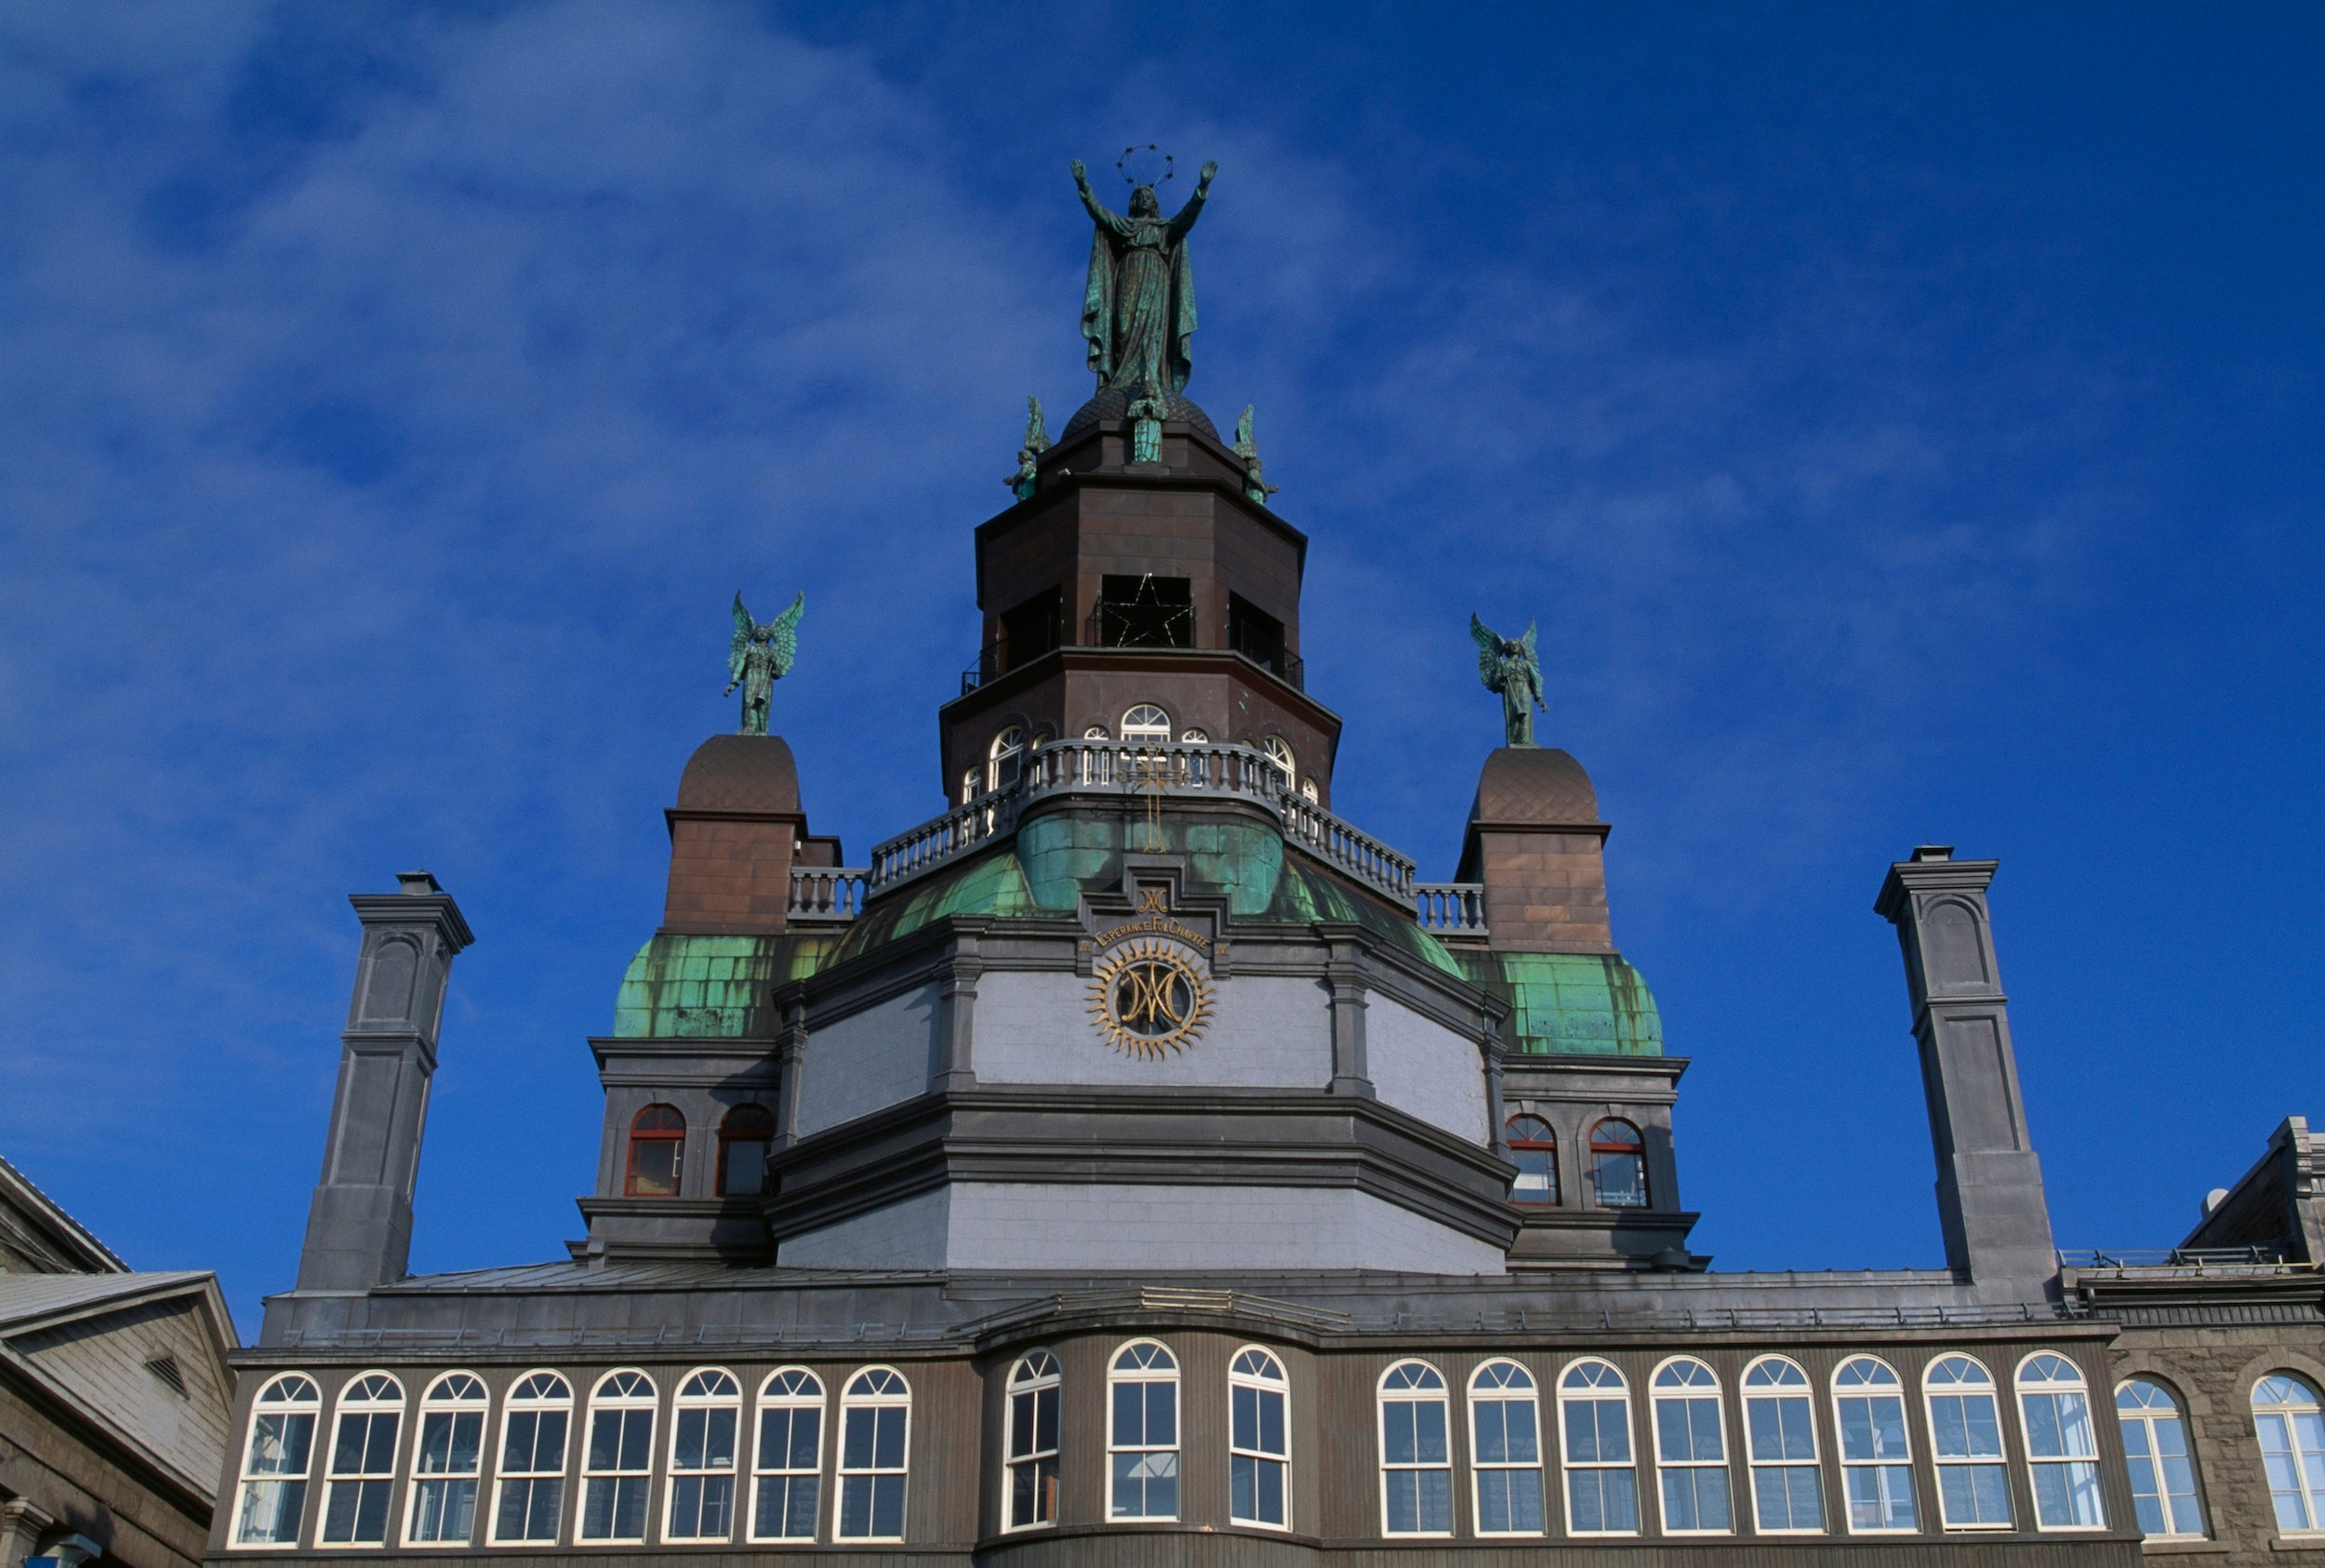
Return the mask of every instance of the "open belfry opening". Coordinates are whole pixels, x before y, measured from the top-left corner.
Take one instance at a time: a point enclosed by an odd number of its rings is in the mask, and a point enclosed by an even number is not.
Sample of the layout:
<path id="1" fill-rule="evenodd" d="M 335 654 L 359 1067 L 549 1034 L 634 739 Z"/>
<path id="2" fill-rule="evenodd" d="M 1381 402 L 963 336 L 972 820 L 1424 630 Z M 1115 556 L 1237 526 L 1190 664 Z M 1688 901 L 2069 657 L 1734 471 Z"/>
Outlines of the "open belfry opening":
<path id="1" fill-rule="evenodd" d="M 604 1095 L 598 1159 L 564 1256 L 440 1277 L 407 1275 L 415 1175 L 433 1074 L 462 1071 L 460 1041 L 439 1041 L 451 963 L 472 937 L 455 900 L 426 872 L 354 904 L 363 937 L 336 1098 L 296 1288 L 270 1298 L 260 1345 L 245 1354 L 215 1551 L 329 1558 L 409 1548 L 635 1559 L 787 1546 L 901 1561 L 1278 1568 L 1405 1547 L 1489 1568 L 1527 1550 L 1704 1565 L 1729 1552 L 2050 1568 L 2132 1561 L 2143 1535 L 2260 1543 L 2271 1464 L 2320 1464 L 2319 1145 L 2295 1118 L 2186 1243 L 2236 1267 L 2070 1265 L 2055 1251 L 2000 974 L 1990 862 L 1926 844 L 1887 870 L 1877 905 L 1903 944 L 1909 1019 L 1891 1048 L 1919 1053 L 1936 1162 L 1925 1269 L 1720 1273 L 1681 1196 L 1678 1102 L 1688 1050 L 1722 1050 L 1701 1019 L 1680 1041 L 1616 941 L 1604 855 L 1611 814 L 1560 733 L 1536 633 L 1447 625 L 1444 657 L 1479 671 L 1478 783 L 1449 881 L 1335 809 L 1342 717 L 1309 682 L 1301 609 L 1313 519 L 1265 475 L 1252 408 L 1222 432 L 1189 395 L 1196 322 L 1189 256 L 1215 170 L 1167 214 L 1152 182 L 1101 194 L 1074 166 L 1091 246 L 1080 320 L 1093 392 L 1056 432 L 1033 402 L 1003 507 L 968 531 L 980 620 L 925 774 L 933 814 L 854 856 L 811 829 L 793 757 L 850 737 L 781 733 L 792 660 L 832 658 L 806 582 L 746 585 L 788 608 L 763 621 L 737 595 L 725 665 L 739 720 L 677 768 L 667 892 L 590 1047 Z M 2189 1447 L 2191 1402 L 2223 1415 Z M 2277 1427 L 2241 1425 L 2262 1387 Z"/>

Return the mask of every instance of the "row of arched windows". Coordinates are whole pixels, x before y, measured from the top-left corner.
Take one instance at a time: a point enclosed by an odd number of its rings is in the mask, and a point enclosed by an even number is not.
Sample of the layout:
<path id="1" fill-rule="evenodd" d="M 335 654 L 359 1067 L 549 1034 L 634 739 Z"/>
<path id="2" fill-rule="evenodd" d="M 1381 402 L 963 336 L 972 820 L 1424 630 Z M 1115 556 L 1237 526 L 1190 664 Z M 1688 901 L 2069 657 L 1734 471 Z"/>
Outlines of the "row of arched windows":
<path id="1" fill-rule="evenodd" d="M 818 1373 L 794 1365 L 767 1374 L 751 1399 L 726 1368 L 700 1367 L 679 1379 L 664 1434 L 657 1385 L 645 1371 L 618 1368 L 595 1380 L 581 1409 L 564 1374 L 536 1371 L 514 1381 L 488 1447 L 489 1394 L 477 1375 L 447 1371 L 426 1385 L 405 1450 L 405 1387 L 387 1371 L 358 1374 L 339 1393 L 329 1443 L 317 1449 L 324 1400 L 312 1376 L 286 1372 L 263 1386 L 252 1408 L 229 1539 L 235 1548 L 297 1548 L 318 1479 L 315 1547 L 599 1544 L 902 1540 L 912 1394 L 895 1368 L 863 1367 L 845 1377 L 826 1498 L 826 1388 Z M 1701 1359 L 1672 1357 L 1649 1375 L 1642 1401 L 1614 1363 L 1586 1355 L 1561 1367 L 1548 1411 L 1532 1370 L 1507 1357 L 1486 1360 L 1466 1381 L 1467 1486 L 1457 1485 L 1454 1393 L 1437 1365 L 1406 1359 L 1386 1371 L 1376 1388 L 1380 1530 L 1389 1536 L 1451 1535 L 1464 1504 L 1475 1535 L 1543 1535 L 1555 1508 L 1572 1536 L 1627 1536 L 1645 1530 L 1644 1485 L 1665 1535 L 1732 1535 L 1744 1518 L 1761 1535 L 1894 1534 L 2016 1529 L 2001 1387 L 1978 1359 L 1948 1351 L 1921 1369 L 1918 1402 L 1893 1364 L 1870 1354 L 1844 1359 L 1820 1401 L 1808 1373 L 1786 1356 L 1760 1356 L 1743 1370 L 1733 1425 L 1720 1376 Z M 1179 1520 L 1182 1446 L 1179 1362 L 1161 1341 L 1121 1345 L 1107 1363 L 1106 1517 L 1123 1522 Z M 2013 1370 L 2018 1449 L 2039 1530 L 2105 1529 L 2094 1415 L 2082 1372 L 2066 1357 L 2037 1351 Z M 1229 1361 L 1226 1468 L 1231 1523 L 1291 1529 L 1290 1378 L 1275 1354 L 1247 1345 Z M 2115 1400 L 2139 1527 L 2149 1538 L 2202 1538 L 2207 1533 L 2185 1415 L 2168 1389 L 2137 1377 L 2119 1386 Z M 1002 1521 L 1011 1531 L 1056 1523 L 1064 1449 L 1059 1359 L 1042 1349 L 1020 1357 L 1007 1377 Z M 2325 1534 L 2325 1411 L 2310 1383 L 2274 1372 L 2252 1389 L 2252 1408 L 2278 1527 L 2288 1536 Z M 1915 1445 L 1925 1448 L 1934 1495 L 1916 1482 Z M 648 1517 L 657 1464 L 666 1480 L 659 1521 Z M 1841 1480 L 1839 1499 L 1825 1495 L 1828 1459 Z"/>
<path id="2" fill-rule="evenodd" d="M 658 1102 L 643 1108 L 631 1118 L 622 1193 L 627 1196 L 674 1197 L 680 1194 L 687 1123 L 675 1106 Z M 768 1155 L 775 1131 L 772 1114 L 763 1106 L 746 1104 L 729 1110 L 720 1123 L 714 1192 L 720 1196 L 753 1196 L 763 1191 L 765 1183 Z"/>
<path id="3" fill-rule="evenodd" d="M 1037 730 L 1030 736 L 1019 725 L 1010 724 L 998 731 L 990 742 L 985 762 L 964 769 L 960 781 L 960 803 L 965 805 L 982 793 L 1011 788 L 1017 783 L 1028 754 L 1055 738 L 1047 730 Z M 1085 740 L 1118 740 L 1132 746 L 1162 746 L 1173 741 L 1174 724 L 1167 711 L 1154 703 L 1139 703 L 1125 710 L 1114 733 L 1100 725 L 1092 725 L 1083 733 Z M 1294 748 L 1283 736 L 1271 734 L 1261 738 L 1259 750 L 1282 775 L 1286 790 L 1296 784 L 1301 793 L 1311 802 L 1321 799 L 1314 778 L 1302 776 Z M 1185 744 L 1208 744 L 1212 737 L 1201 728 L 1187 728 L 1176 738 Z"/>
<path id="4" fill-rule="evenodd" d="M 818 1375 L 800 1366 L 777 1369 L 764 1379 L 752 1402 L 757 1425 L 746 1428 L 744 1389 L 733 1372 L 710 1366 L 680 1378 L 663 1436 L 656 1382 L 640 1369 L 612 1370 L 592 1385 L 577 1428 L 574 1386 L 560 1373 L 540 1370 L 519 1377 L 502 1403 L 496 1447 L 485 1446 L 490 1400 L 482 1379 L 465 1371 L 442 1374 L 422 1393 L 404 1481 L 400 1525 L 393 1519 L 405 1401 L 404 1384 L 386 1371 L 360 1374 L 339 1392 L 328 1449 L 316 1453 L 323 1401 L 314 1378 L 297 1372 L 273 1377 L 256 1397 L 229 1539 L 235 1548 L 297 1548 L 318 1456 L 324 1459 L 316 1547 L 447 1546 L 551 1546 L 566 1536 L 578 1544 L 640 1544 L 649 1535 L 648 1504 L 658 1458 L 668 1481 L 658 1535 L 666 1542 L 815 1542 L 826 1522 L 823 1496 L 826 1389 Z M 901 1540 L 904 1531 L 910 1389 L 899 1372 L 876 1365 L 850 1375 L 840 1401 L 834 1492 L 825 1540 Z M 487 1493 L 487 1452 L 497 1456 Z"/>
<path id="5" fill-rule="evenodd" d="M 1648 1207 L 1650 1203 L 1643 1139 L 1637 1126 L 1617 1117 L 1598 1122 L 1590 1130 L 1587 1172 L 1595 1205 L 1605 1208 Z M 1510 1158 L 1520 1171 L 1512 1189 L 1509 1201 L 1525 1207 L 1561 1205 L 1557 1135 L 1548 1123 L 1536 1115 L 1522 1114 L 1510 1118 L 1506 1125 L 1506 1140 Z"/>

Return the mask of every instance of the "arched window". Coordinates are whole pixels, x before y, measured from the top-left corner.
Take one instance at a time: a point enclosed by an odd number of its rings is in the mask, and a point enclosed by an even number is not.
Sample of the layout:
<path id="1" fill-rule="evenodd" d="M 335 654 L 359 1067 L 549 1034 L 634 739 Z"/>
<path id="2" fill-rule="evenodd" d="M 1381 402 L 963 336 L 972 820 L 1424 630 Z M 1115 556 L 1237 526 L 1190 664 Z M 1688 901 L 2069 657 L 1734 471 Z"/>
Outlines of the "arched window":
<path id="1" fill-rule="evenodd" d="M 682 1384 L 674 1405 L 670 1461 L 669 1503 L 665 1537 L 671 1540 L 726 1540 L 733 1535 L 737 1460 L 741 1393 L 737 1380 L 724 1369 L 708 1368 L 693 1372 Z"/>
<path id="2" fill-rule="evenodd" d="M 858 1372 L 848 1383 L 843 1397 L 837 1537 L 845 1540 L 901 1540 L 904 1535 L 909 1425 L 910 1396 L 906 1381 L 891 1368 L 874 1367 Z"/>
<path id="3" fill-rule="evenodd" d="M 1939 1492 L 1941 1521 L 1946 1529 L 2007 1529 L 2013 1524 L 1998 1409 L 1992 1377 L 1981 1364 L 1962 1355 L 1947 1355 L 1932 1363 L 1923 1379 Z"/>
<path id="4" fill-rule="evenodd" d="M 1615 1367 L 1602 1361 L 1588 1360 L 1573 1363 L 1561 1377 L 1559 1393 L 1566 1481 L 1568 1528 L 1574 1535 L 1635 1535 L 1639 1522 L 1626 1382 Z"/>
<path id="5" fill-rule="evenodd" d="M 764 1189 L 768 1151 L 775 1130 L 772 1114 L 761 1105 L 744 1104 L 731 1109 L 721 1123 L 717 1190 L 720 1196 L 757 1196 Z"/>
<path id="6" fill-rule="evenodd" d="M 1113 1357 L 1109 1370 L 1109 1518 L 1118 1519 L 1170 1520 L 1178 1517 L 1178 1368 L 1167 1348 L 1154 1341 L 1138 1341 L 1123 1346 Z"/>
<path id="7" fill-rule="evenodd" d="M 1263 738 L 1261 749 L 1265 756 L 1280 774 L 1282 786 L 1288 791 L 1293 787 L 1297 772 L 1296 757 L 1290 743 L 1282 735 L 1270 735 Z"/>
<path id="8" fill-rule="evenodd" d="M 400 1383 L 383 1372 L 357 1375 L 340 1393 L 328 1468 L 321 1543 L 330 1545 L 384 1545 L 405 1394 Z"/>
<path id="9" fill-rule="evenodd" d="M 1000 731 L 990 743 L 986 784 L 988 791 L 998 791 L 1014 786 L 1018 780 L 1025 749 L 1024 731 L 1019 726 L 1010 725 Z"/>
<path id="10" fill-rule="evenodd" d="M 2325 1532 L 2325 1417 L 2316 1389 L 2301 1378 L 2278 1372 L 2261 1379 L 2252 1391 L 2252 1403 L 2278 1529 L 2286 1535 Z"/>
<path id="11" fill-rule="evenodd" d="M 1592 1179 L 1598 1205 L 1603 1208 L 1648 1207 L 1649 1196 L 1642 1141 L 1639 1129 L 1624 1120 L 1609 1119 L 1599 1123 L 1592 1130 L 1590 1143 Z"/>
<path id="12" fill-rule="evenodd" d="M 760 1396 L 757 1440 L 753 1467 L 755 1482 L 751 1531 L 753 1540 L 815 1540 L 819 1506 L 820 1445 L 825 1391 L 819 1380 L 804 1368 L 779 1368 L 764 1382 Z"/>
<path id="13" fill-rule="evenodd" d="M 469 1544 L 472 1539 L 488 1395 L 481 1379 L 464 1371 L 442 1375 L 425 1391 L 420 1405 L 418 1440 L 413 1461 L 413 1476 L 405 1525 L 406 1544 Z"/>
<path id="14" fill-rule="evenodd" d="M 1535 1382 L 1526 1370 L 1512 1361 L 1495 1360 L 1480 1366 L 1469 1380 L 1469 1400 L 1473 1435 L 1472 1458 L 1473 1507 L 1479 1535 L 1539 1535 L 1544 1527 L 1542 1479 Z"/>
<path id="15" fill-rule="evenodd" d="M 2041 1529 L 2095 1529 L 2104 1527 L 2095 1438 L 2085 1379 L 2076 1364 L 2054 1353 L 2037 1353 L 2020 1362 L 2016 1382 L 2038 1525 Z"/>
<path id="16" fill-rule="evenodd" d="M 1124 742 L 1148 745 L 1166 745 L 1171 739 L 1172 723 L 1166 711 L 1159 706 L 1144 702 L 1129 709 L 1122 717 L 1119 736 Z"/>
<path id="17" fill-rule="evenodd" d="M 557 1373 L 542 1371 L 528 1374 L 515 1383 L 505 1403 L 497 1502 L 491 1537 L 495 1544 L 554 1544 L 558 1538 L 572 1402 L 571 1386 Z"/>
<path id="18" fill-rule="evenodd" d="M 2144 1536 L 2159 1539 L 2202 1538 L 2207 1533 L 2197 1490 L 2186 1426 L 2176 1401 L 2167 1389 L 2153 1381 L 2133 1378 L 2119 1387 L 2116 1401 L 2137 1518 Z"/>
<path id="19" fill-rule="evenodd" d="M 1083 740 L 1103 741 L 1112 738 L 1106 726 L 1096 724 L 1085 727 L 1083 737 Z"/>
<path id="20" fill-rule="evenodd" d="M 1182 733 L 1180 738 L 1183 743 L 1191 744 L 1208 744 L 1210 739 L 1207 732 L 1200 728 L 1189 728 Z"/>
<path id="21" fill-rule="evenodd" d="M 654 1103 L 639 1110 L 631 1121 L 625 1193 L 631 1196 L 676 1196 L 680 1189 L 685 1124 L 684 1118 L 673 1106 Z"/>
<path id="22" fill-rule="evenodd" d="M 1230 1521 L 1288 1529 L 1288 1380 L 1280 1361 L 1263 1349 L 1249 1347 L 1238 1352 L 1230 1364 Z"/>
<path id="23" fill-rule="evenodd" d="M 301 1373 L 278 1375 L 261 1389 L 254 1402 L 236 1507 L 233 1540 L 238 1547 L 296 1548 L 311 1472 L 315 1428 L 320 1411 L 320 1392 L 313 1380 Z"/>
<path id="24" fill-rule="evenodd" d="M 960 801 L 963 805 L 973 801 L 978 793 L 983 772 L 982 768 L 973 765 L 963 772 L 960 787 Z"/>
<path id="25" fill-rule="evenodd" d="M 1392 1365 L 1380 1380 L 1378 1400 L 1384 1528 L 1385 1534 L 1446 1535 L 1452 1533 L 1452 1477 L 1446 1386 L 1440 1373 L 1423 1362 L 1408 1361 Z"/>
<path id="26" fill-rule="evenodd" d="M 1045 1349 L 1025 1355 L 1013 1366 L 1008 1384 L 1008 1434 L 1005 1462 L 1007 1495 L 1006 1528 L 1016 1529 L 1056 1522 L 1056 1513 L 1062 1370 L 1056 1356 Z"/>
<path id="27" fill-rule="evenodd" d="M 1719 1534 L 1733 1531 L 1733 1519 L 1718 1378 L 1708 1365 L 1693 1359 L 1679 1359 L 1658 1367 L 1651 1382 L 1664 1531 L 1667 1534 Z"/>
<path id="28" fill-rule="evenodd" d="M 600 1380 L 591 1395 L 583 1474 L 584 1487 L 578 1536 L 583 1542 L 638 1542 L 645 1535 L 657 1394 L 653 1383 L 641 1372 L 627 1369 L 611 1372 Z"/>
<path id="29" fill-rule="evenodd" d="M 1893 1369 L 1873 1357 L 1858 1356 L 1844 1362 L 1834 1375 L 1834 1396 L 1850 1531 L 1853 1533 L 1913 1532 L 1918 1526 L 1902 1383 Z"/>
<path id="30" fill-rule="evenodd" d="M 1520 1171 L 1511 1189 L 1510 1202 L 1522 1206 L 1556 1206 L 1560 1202 L 1556 1134 L 1548 1123 L 1532 1114 L 1510 1117 L 1505 1129 L 1511 1160 Z"/>
<path id="31" fill-rule="evenodd" d="M 1314 778 L 1310 777 L 1302 780 L 1300 784 L 1300 792 L 1303 798 L 1312 804 L 1319 804 L 1321 800 L 1320 790 Z"/>
<path id="32" fill-rule="evenodd" d="M 1742 1382 L 1756 1526 L 1760 1534 L 1821 1534 L 1825 1528 L 1812 1388 L 1804 1371 L 1789 1360 L 1766 1356 L 1748 1366 Z"/>

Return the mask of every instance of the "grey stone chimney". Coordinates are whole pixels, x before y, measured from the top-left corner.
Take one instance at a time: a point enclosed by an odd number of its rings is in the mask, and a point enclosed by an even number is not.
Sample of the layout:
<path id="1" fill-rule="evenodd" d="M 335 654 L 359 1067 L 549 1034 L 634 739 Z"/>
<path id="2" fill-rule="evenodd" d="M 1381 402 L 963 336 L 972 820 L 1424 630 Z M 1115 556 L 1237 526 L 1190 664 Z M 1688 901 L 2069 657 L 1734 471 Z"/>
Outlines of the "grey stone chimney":
<path id="1" fill-rule="evenodd" d="M 1893 864 L 1876 902 L 1876 911 L 1895 924 L 1900 936 L 1936 1156 L 1936 1190 L 1949 1269 L 1976 1283 L 2016 1288 L 2024 1298 L 2038 1298 L 2057 1270 L 2039 1163 L 2026 1121 L 2003 990 L 2000 985 L 1986 891 L 2000 862 L 1954 860 L 1950 846 L 1923 845 L 1906 862 Z"/>
<path id="2" fill-rule="evenodd" d="M 365 931 L 320 1182 L 314 1189 L 297 1282 L 300 1291 L 359 1292 L 403 1278 L 407 1266 L 415 1184 L 442 1010 L 452 958 L 473 939 L 455 902 L 427 871 L 400 874 L 400 893 L 350 897 Z"/>

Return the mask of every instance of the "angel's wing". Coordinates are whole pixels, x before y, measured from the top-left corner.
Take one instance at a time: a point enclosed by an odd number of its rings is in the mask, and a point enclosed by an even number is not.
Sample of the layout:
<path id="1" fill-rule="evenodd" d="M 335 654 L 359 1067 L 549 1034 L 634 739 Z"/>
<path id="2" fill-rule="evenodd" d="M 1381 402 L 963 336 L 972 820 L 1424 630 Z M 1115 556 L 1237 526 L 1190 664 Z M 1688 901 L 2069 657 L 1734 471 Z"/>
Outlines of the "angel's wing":
<path id="1" fill-rule="evenodd" d="M 1471 633 L 1479 650 L 1479 668 L 1481 680 L 1489 691 L 1499 692 L 1504 688 L 1500 658 L 1500 639 L 1473 613 L 1470 625 Z"/>
<path id="2" fill-rule="evenodd" d="M 738 684 L 743 677 L 746 657 L 753 624 L 739 590 L 734 598 L 733 614 L 736 628 L 730 644 L 730 678 Z"/>
<path id="3" fill-rule="evenodd" d="M 1521 640 L 1524 647 L 1529 663 L 1538 668 L 1538 658 L 1536 646 L 1537 627 L 1535 621 L 1530 618 L 1528 630 Z"/>
<path id="4" fill-rule="evenodd" d="M 795 657 L 797 643 L 797 628 L 804 612 L 804 591 L 796 595 L 792 604 L 767 627 L 775 659 L 775 674 L 778 679 L 789 672 Z"/>

